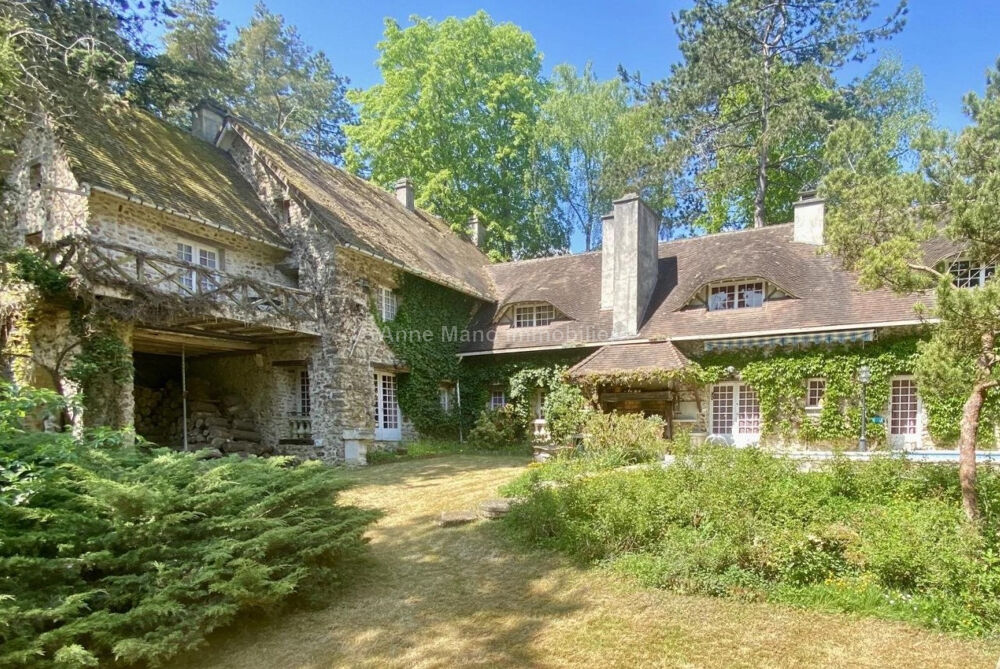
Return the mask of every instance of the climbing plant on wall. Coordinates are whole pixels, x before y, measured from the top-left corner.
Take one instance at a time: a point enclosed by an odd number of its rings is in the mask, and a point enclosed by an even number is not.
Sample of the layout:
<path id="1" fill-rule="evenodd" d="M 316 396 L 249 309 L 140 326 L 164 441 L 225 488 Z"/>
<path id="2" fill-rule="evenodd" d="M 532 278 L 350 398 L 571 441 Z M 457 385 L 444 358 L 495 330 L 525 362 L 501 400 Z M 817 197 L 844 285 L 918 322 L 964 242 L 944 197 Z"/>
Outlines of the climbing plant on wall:
<path id="1" fill-rule="evenodd" d="M 131 350 L 119 335 L 119 320 L 89 295 L 74 290 L 73 279 L 40 253 L 29 249 L 16 249 L 3 257 L 2 292 L 6 295 L 18 295 L 18 304 L 4 315 L 12 321 L 2 328 L 9 331 L 15 318 L 23 321 L 21 329 L 29 329 L 33 313 L 45 304 L 64 307 L 70 315 L 69 327 L 75 339 L 66 343 L 50 373 L 57 385 L 61 386 L 61 379 L 67 379 L 83 390 L 87 408 L 94 408 L 98 398 L 116 394 L 115 386 L 130 380 L 133 372 Z M 4 338 L 2 354 L 22 357 L 30 354 L 22 341 L 16 347 Z"/>
<path id="2" fill-rule="evenodd" d="M 794 351 L 780 350 L 763 353 L 759 350 L 705 355 L 698 360 L 707 384 L 731 378 L 727 368 L 735 368 L 741 380 L 755 389 L 760 402 L 762 433 L 766 436 L 787 438 L 795 435 L 803 441 L 837 441 L 857 437 L 860 424 L 860 385 L 857 379 L 858 368 L 866 364 L 872 372 L 866 393 L 869 415 L 884 415 L 889 403 L 891 377 L 913 373 L 918 351 L 923 342 L 918 336 L 910 336 L 856 346 L 819 347 Z M 928 430 L 937 444 L 946 446 L 957 437 L 962 398 L 936 397 L 924 393 L 923 402 L 928 415 Z M 826 379 L 825 397 L 818 417 L 807 416 L 804 405 L 806 381 L 814 376 Z M 870 423 L 868 434 L 872 443 L 885 443 L 886 424 Z M 986 412 L 994 420 L 1000 418 L 1000 408 L 994 404 Z M 981 439 L 990 437 L 984 430 Z"/>
<path id="3" fill-rule="evenodd" d="M 421 434 L 457 438 L 460 426 L 466 435 L 483 409 L 487 407 L 492 386 L 504 387 L 511 397 L 510 379 L 519 371 L 528 368 L 544 369 L 543 374 L 551 376 L 556 366 L 573 364 L 588 353 L 589 349 L 526 354 L 485 355 L 460 361 L 457 355 L 461 349 L 465 332 L 474 314 L 477 303 L 475 299 L 413 275 L 400 273 L 397 279 L 397 311 L 393 321 L 381 321 L 373 304 L 373 312 L 387 343 L 396 355 L 408 365 L 408 373 L 399 375 L 398 400 L 401 411 Z M 443 382 L 461 392 L 461 410 L 456 401 L 447 411 L 441 406 L 440 393 Z"/>
<path id="4" fill-rule="evenodd" d="M 409 371 L 399 377 L 397 395 L 401 411 L 420 433 L 437 436 L 457 436 L 460 414 L 455 410 L 445 410 L 439 401 L 442 384 L 455 384 L 458 378 L 459 360 L 457 356 L 461 342 L 451 335 L 453 327 L 459 333 L 465 328 L 473 312 L 475 302 L 473 298 L 407 273 L 399 273 L 397 277 L 397 309 L 393 321 L 381 321 L 377 309 L 372 308 L 387 343 L 396 355 L 407 364 Z"/>

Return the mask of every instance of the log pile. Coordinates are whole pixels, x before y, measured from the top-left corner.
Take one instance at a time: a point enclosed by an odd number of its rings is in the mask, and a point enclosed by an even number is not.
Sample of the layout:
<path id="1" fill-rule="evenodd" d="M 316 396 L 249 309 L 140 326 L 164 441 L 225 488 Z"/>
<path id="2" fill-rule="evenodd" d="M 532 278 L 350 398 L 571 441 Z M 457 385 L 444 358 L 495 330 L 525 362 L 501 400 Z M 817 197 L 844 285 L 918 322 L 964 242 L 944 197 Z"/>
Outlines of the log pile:
<path id="1" fill-rule="evenodd" d="M 212 397 L 209 383 L 203 379 L 191 378 L 188 383 L 187 419 L 188 425 L 188 445 L 191 450 L 215 449 L 222 453 L 266 455 L 274 450 L 262 444 L 254 414 L 239 397 L 229 396 L 219 399 Z M 136 386 L 136 430 L 149 440 L 176 448 L 183 447 L 182 393 L 180 388 L 171 380 L 161 390 Z"/>

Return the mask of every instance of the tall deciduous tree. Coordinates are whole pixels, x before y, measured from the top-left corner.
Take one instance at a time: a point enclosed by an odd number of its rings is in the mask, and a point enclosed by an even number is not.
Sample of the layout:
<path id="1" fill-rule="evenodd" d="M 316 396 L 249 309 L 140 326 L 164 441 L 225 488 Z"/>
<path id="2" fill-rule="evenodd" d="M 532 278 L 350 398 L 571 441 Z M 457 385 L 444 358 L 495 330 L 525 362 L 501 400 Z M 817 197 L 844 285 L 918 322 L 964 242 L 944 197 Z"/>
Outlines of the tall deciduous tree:
<path id="1" fill-rule="evenodd" d="M 963 256 L 975 264 L 995 265 L 1000 258 L 1000 102 L 1000 64 L 988 76 L 985 95 L 968 94 L 964 106 L 972 123 L 953 141 L 947 134 L 925 131 L 921 138 L 922 157 L 919 171 L 907 171 L 897 156 L 899 132 L 880 132 L 856 119 L 832 132 L 826 153 L 833 166 L 822 187 L 831 207 L 827 240 L 848 267 L 860 270 L 862 282 L 869 287 L 886 286 L 906 292 L 937 286 L 932 315 L 940 320 L 928 342 L 921 347 L 916 370 L 922 393 L 949 397 L 959 394 L 964 397 L 958 440 L 963 507 L 970 520 L 978 519 L 975 450 L 981 431 L 982 408 L 1000 383 L 998 341 L 1000 334 L 1000 283 L 990 276 L 980 288 L 956 288 L 941 259 L 928 255 L 925 242 L 943 233 L 963 249 Z"/>
<path id="2" fill-rule="evenodd" d="M 550 148 L 558 170 L 560 209 L 569 227 L 580 230 L 584 234 L 585 250 L 589 251 L 600 236 L 600 217 L 609 211 L 613 200 L 625 192 L 617 189 L 619 184 L 611 182 L 608 166 L 622 151 L 620 143 L 627 138 L 622 131 L 623 122 L 630 109 L 629 91 L 621 80 L 597 81 L 589 63 L 579 75 L 573 66 L 561 65 L 556 67 L 551 78 L 552 92 L 544 104 L 538 130 L 542 145 Z"/>
<path id="3" fill-rule="evenodd" d="M 847 61 L 864 59 L 873 41 L 888 37 L 903 27 L 905 0 L 875 26 L 868 25 L 877 0 L 799 0 L 696 0 L 693 7 L 674 16 L 684 61 L 674 68 L 668 81 L 652 88 L 654 97 L 665 98 L 668 121 L 680 131 L 676 139 L 686 145 L 691 169 L 706 192 L 699 223 L 708 230 L 730 225 L 758 227 L 789 216 L 791 204 L 802 186 L 816 180 L 820 173 L 818 158 L 832 110 L 839 108 L 833 72 Z"/>
<path id="4" fill-rule="evenodd" d="M 266 129 L 315 153 L 334 162 L 341 162 L 345 141 L 343 126 L 354 121 L 354 112 L 346 98 L 347 78 L 337 75 L 323 51 L 315 52 L 304 44 L 296 28 L 286 24 L 282 16 L 270 12 L 262 3 L 258 3 L 249 24 L 238 29 L 238 36 L 230 48 L 229 66 L 234 78 L 234 91 L 228 101 L 235 111 Z"/>
<path id="5" fill-rule="evenodd" d="M 651 206 L 661 210 L 669 200 L 666 188 L 671 182 L 663 175 L 671 170 L 656 169 L 658 128 L 647 107 L 635 105 L 630 90 L 620 78 L 599 82 L 589 63 L 580 74 L 570 65 L 557 65 L 550 80 L 551 91 L 542 108 L 537 130 L 540 144 L 553 160 L 558 210 L 567 229 L 583 232 L 586 251 L 594 248 L 600 239 L 600 217 L 611 209 L 613 200 L 630 191 L 640 192 Z"/>
<path id="6" fill-rule="evenodd" d="M 347 163 L 352 170 L 368 172 L 377 183 L 387 186 L 403 176 L 414 179 L 417 203 L 460 228 L 473 213 L 488 226 L 488 247 L 496 259 L 547 254 L 569 245 L 567 231 L 552 214 L 551 164 L 536 140 L 536 126 L 548 89 L 540 74 L 542 60 L 531 35 L 511 24 L 496 24 L 485 12 L 464 19 L 450 18 L 438 23 L 414 17 L 407 28 L 387 19 L 378 62 L 384 82 L 351 97 L 360 107 L 360 123 L 346 130 L 352 146 Z"/>

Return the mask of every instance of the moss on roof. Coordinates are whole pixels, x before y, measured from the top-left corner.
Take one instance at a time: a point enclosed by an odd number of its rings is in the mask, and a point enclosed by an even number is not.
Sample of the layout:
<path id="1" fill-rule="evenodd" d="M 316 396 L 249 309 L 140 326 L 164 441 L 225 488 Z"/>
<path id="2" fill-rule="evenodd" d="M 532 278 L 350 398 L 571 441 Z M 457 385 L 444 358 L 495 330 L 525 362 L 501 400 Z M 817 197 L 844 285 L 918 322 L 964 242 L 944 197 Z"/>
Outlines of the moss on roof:
<path id="1" fill-rule="evenodd" d="M 283 246 L 288 246 L 275 223 L 261 205 L 255 191 L 241 174 L 228 154 L 212 145 L 141 110 L 128 108 L 120 110 L 81 110 L 60 124 L 59 135 L 67 152 L 74 173 L 81 182 L 102 187 L 229 228 L 247 236 Z"/>
<path id="2" fill-rule="evenodd" d="M 289 183 L 309 200 L 314 211 L 332 230 L 339 240 L 399 264 L 410 271 L 485 299 L 492 299 L 493 287 L 486 268 L 490 261 L 475 245 L 452 231 L 446 222 L 419 210 L 410 210 L 398 202 L 394 194 L 330 164 L 307 151 L 291 145 L 247 123 L 230 118 L 230 122 L 240 135 L 258 151 L 266 155 Z"/>

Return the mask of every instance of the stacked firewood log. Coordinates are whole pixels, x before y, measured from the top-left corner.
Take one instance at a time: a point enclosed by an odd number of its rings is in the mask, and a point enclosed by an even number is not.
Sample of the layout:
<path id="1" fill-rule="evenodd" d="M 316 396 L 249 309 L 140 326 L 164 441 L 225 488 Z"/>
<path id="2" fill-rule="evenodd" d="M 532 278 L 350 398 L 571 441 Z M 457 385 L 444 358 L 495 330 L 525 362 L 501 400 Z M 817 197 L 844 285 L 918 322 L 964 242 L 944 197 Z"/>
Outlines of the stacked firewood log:
<path id="1" fill-rule="evenodd" d="M 270 454 L 272 449 L 262 444 L 253 411 L 237 396 L 227 396 L 219 400 L 212 397 L 209 383 L 203 379 L 191 378 L 188 382 L 187 405 L 188 445 L 191 450 L 214 449 L 220 454 L 227 453 L 262 455 Z M 159 390 L 136 386 L 136 424 L 138 432 L 151 441 L 179 448 L 183 445 L 182 391 L 174 382 L 170 381 Z"/>

